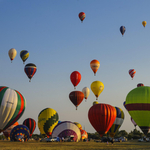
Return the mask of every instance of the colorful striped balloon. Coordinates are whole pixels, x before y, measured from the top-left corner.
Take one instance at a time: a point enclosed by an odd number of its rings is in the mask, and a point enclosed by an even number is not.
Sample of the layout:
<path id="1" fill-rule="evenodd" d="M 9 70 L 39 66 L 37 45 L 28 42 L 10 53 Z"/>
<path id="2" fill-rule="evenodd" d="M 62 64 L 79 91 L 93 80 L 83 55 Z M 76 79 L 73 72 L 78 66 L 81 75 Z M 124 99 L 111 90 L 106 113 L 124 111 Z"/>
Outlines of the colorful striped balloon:
<path id="1" fill-rule="evenodd" d="M 26 101 L 22 94 L 19 92 L 8 87 L 4 86 L 0 86 L 0 132 L 7 129 L 7 128 L 13 124 L 21 117 L 24 112 L 26 105 Z"/>
<path id="2" fill-rule="evenodd" d="M 96 74 L 96 73 L 100 66 L 100 62 L 97 60 L 95 59 L 90 62 L 90 66 L 94 73 L 95 76 Z"/>
<path id="3" fill-rule="evenodd" d="M 23 50 L 20 52 L 20 56 L 23 62 L 24 64 L 25 62 L 29 56 L 29 52 L 27 50 Z"/>
<path id="4" fill-rule="evenodd" d="M 117 107 L 115 107 L 117 115 L 115 120 L 113 124 L 109 130 L 109 132 L 108 132 L 111 137 L 114 137 L 117 131 L 118 131 L 122 124 L 124 120 L 124 113 L 121 108 Z"/>
<path id="5" fill-rule="evenodd" d="M 136 71 L 134 69 L 130 69 L 129 71 L 129 75 L 131 76 L 132 80 L 135 75 Z"/>
<path id="6" fill-rule="evenodd" d="M 128 93 L 126 99 L 126 108 L 128 111 L 128 112 L 132 118 L 133 118 L 137 125 L 138 125 L 145 135 L 147 135 L 148 132 L 150 128 L 150 87 L 146 86 L 143 86 L 135 88 Z"/>
<path id="7" fill-rule="evenodd" d="M 28 118 L 24 120 L 23 125 L 27 126 L 29 128 L 30 132 L 30 137 L 31 137 L 36 127 L 36 124 L 35 120 L 31 118 Z"/>
<path id="8" fill-rule="evenodd" d="M 30 79 L 29 81 L 30 83 L 31 79 L 35 73 L 36 73 L 37 69 L 36 65 L 32 63 L 27 64 L 24 68 L 24 70 L 29 79 Z"/>

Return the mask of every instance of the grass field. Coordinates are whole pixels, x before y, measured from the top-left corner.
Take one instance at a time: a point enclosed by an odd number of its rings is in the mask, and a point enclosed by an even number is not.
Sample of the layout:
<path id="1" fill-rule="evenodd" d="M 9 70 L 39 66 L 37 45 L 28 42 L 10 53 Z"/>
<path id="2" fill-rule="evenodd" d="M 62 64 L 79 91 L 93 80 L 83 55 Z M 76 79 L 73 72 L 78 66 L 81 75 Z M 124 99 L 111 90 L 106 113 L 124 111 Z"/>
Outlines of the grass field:
<path id="1" fill-rule="evenodd" d="M 132 141 L 124 142 L 118 143 L 120 142 L 115 142 L 113 145 L 109 143 L 110 144 L 105 143 L 87 142 L 77 142 L 79 143 L 73 142 L 42 142 L 30 141 L 22 143 L 23 142 L 16 142 L 4 141 L 0 141 L 0 150 L 30 150 L 48 150 L 46 149 L 53 150 L 103 150 L 101 149 L 109 150 L 113 149 L 114 150 L 146 150 L 150 149 L 150 142 L 142 142 Z"/>

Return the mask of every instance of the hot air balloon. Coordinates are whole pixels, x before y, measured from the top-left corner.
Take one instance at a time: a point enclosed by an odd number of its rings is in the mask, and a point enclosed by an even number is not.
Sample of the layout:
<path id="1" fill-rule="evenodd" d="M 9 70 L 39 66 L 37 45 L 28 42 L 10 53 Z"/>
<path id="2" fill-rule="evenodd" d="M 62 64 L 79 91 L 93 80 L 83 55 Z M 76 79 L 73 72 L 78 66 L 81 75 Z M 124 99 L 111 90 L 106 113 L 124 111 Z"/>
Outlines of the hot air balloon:
<path id="1" fill-rule="evenodd" d="M 94 61 L 93 59 L 90 63 L 90 66 L 94 73 L 95 76 L 96 74 L 96 73 L 100 66 L 100 62 L 99 61 L 94 59 Z"/>
<path id="2" fill-rule="evenodd" d="M 101 137 L 108 132 L 111 127 L 113 124 L 116 118 L 116 109 L 112 106 L 108 104 L 99 104 L 101 103 L 94 105 L 89 109 L 88 116 L 89 120 L 91 124 L 94 128 L 99 134 Z"/>
<path id="3" fill-rule="evenodd" d="M 115 135 L 117 131 L 118 131 L 122 124 L 124 120 L 124 113 L 121 108 L 117 107 L 115 107 L 117 115 L 115 120 L 113 124 L 109 130 L 109 132 L 108 132 L 111 137 L 113 138 Z"/>
<path id="4" fill-rule="evenodd" d="M 98 101 L 94 101 L 93 104 L 93 105 L 98 104 L 99 104 Z"/>
<path id="5" fill-rule="evenodd" d="M 27 126 L 29 129 L 30 133 L 30 137 L 31 137 L 36 127 L 36 123 L 34 119 L 30 118 L 28 118 L 24 120 L 23 125 Z"/>
<path id="6" fill-rule="evenodd" d="M 144 84 L 142 83 L 138 83 L 137 86 L 138 87 L 144 86 Z"/>
<path id="7" fill-rule="evenodd" d="M 146 26 L 147 22 L 145 21 L 143 21 L 142 24 L 144 27 Z"/>
<path id="8" fill-rule="evenodd" d="M 24 64 L 25 62 L 28 58 L 29 56 L 29 52 L 27 50 L 23 50 L 20 52 L 20 56 L 23 62 Z"/>
<path id="9" fill-rule="evenodd" d="M 131 121 L 134 125 L 136 129 L 136 127 L 137 125 L 135 121 L 134 121 L 132 117 L 131 116 Z"/>
<path id="10" fill-rule="evenodd" d="M 84 20 L 86 16 L 84 12 L 80 12 L 78 16 L 79 16 L 79 18 L 81 21 L 82 23 L 83 21 Z"/>
<path id="11" fill-rule="evenodd" d="M 8 87 L 4 86 L 0 86 L 0 105 L 1 103 L 0 108 L 0 132 L 4 131 L 5 130 L 10 126 L 16 122 L 22 115 L 24 112 L 26 105 L 26 101 L 22 94 L 19 92 Z"/>
<path id="12" fill-rule="evenodd" d="M 77 108 L 83 100 L 84 99 L 84 95 L 83 92 L 79 91 L 72 91 L 69 95 L 69 97 L 72 103 L 76 106 L 76 111 L 77 109 Z"/>
<path id="13" fill-rule="evenodd" d="M 90 89 L 88 87 L 84 87 L 82 90 L 82 92 L 84 93 L 84 97 L 86 101 L 90 93 Z"/>
<path id="14" fill-rule="evenodd" d="M 11 48 L 8 53 L 9 56 L 12 63 L 12 60 L 16 57 L 17 53 L 16 49 L 12 48 Z"/>
<path id="15" fill-rule="evenodd" d="M 74 89 L 76 89 L 76 87 L 79 83 L 81 79 L 81 74 L 77 71 L 75 71 L 71 73 L 70 78 L 71 81 L 74 86 Z"/>
<path id="16" fill-rule="evenodd" d="M 77 124 L 77 126 L 81 131 L 82 129 L 82 125 L 81 124 L 77 122 L 73 122 L 76 126 Z"/>
<path id="17" fill-rule="evenodd" d="M 25 72 L 29 79 L 30 79 L 29 82 L 31 82 L 31 79 L 35 73 L 36 73 L 37 69 L 36 65 L 32 63 L 30 63 L 26 65 L 24 69 Z"/>
<path id="18" fill-rule="evenodd" d="M 58 123 L 59 118 L 58 114 L 54 109 L 50 108 L 46 108 L 44 109 L 39 113 L 38 118 L 38 127 L 41 133 L 42 134 L 46 134 L 48 138 L 50 135 L 51 137 L 52 132 L 54 128 Z"/>
<path id="19" fill-rule="evenodd" d="M 96 97 L 96 100 L 98 100 L 99 95 L 100 95 L 104 88 L 104 84 L 100 81 L 94 81 L 93 83 L 92 81 L 91 88 L 92 91 Z"/>
<path id="20" fill-rule="evenodd" d="M 52 137 L 58 137 L 62 139 L 63 138 L 65 138 L 72 137 L 75 142 L 78 142 L 79 141 L 81 137 L 81 133 L 79 128 L 73 123 L 69 121 L 64 121 L 62 122 L 55 127 L 52 133 Z"/>
<path id="21" fill-rule="evenodd" d="M 126 108 L 128 111 L 128 112 L 132 118 L 133 118 L 137 125 L 138 125 L 145 135 L 147 135 L 148 132 L 150 128 L 150 87 L 146 86 L 143 86 L 135 88 L 128 93 L 126 97 Z"/>
<path id="22" fill-rule="evenodd" d="M 122 35 L 123 36 L 126 30 L 125 26 L 121 26 L 120 29 L 120 31 Z"/>
<path id="23" fill-rule="evenodd" d="M 19 125 L 15 126 L 12 130 L 10 134 L 10 140 L 13 141 L 21 141 L 19 142 L 24 141 L 28 141 L 30 133 L 30 132 L 27 126 L 23 125 Z"/>
<path id="24" fill-rule="evenodd" d="M 81 138 L 82 140 L 87 139 L 88 139 L 88 135 L 86 131 L 84 130 L 80 130 L 81 132 Z"/>
<path id="25" fill-rule="evenodd" d="M 9 127 L 4 131 L 3 132 L 4 136 L 7 138 L 11 137 L 10 136 L 11 131 L 15 126 L 19 125 L 18 122 L 15 122 L 14 124 Z"/>
<path id="26" fill-rule="evenodd" d="M 129 74 L 133 80 L 133 76 L 134 77 L 136 72 L 135 69 L 130 69 L 129 72 Z"/>

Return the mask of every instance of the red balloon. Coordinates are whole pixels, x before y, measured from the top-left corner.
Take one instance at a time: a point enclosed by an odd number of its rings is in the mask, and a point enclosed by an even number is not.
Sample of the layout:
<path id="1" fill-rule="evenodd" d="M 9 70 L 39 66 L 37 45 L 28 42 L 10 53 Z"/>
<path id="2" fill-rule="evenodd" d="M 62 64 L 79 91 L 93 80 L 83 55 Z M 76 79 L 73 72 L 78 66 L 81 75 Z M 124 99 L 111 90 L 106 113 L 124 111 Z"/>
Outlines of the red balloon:
<path id="1" fill-rule="evenodd" d="M 140 87 L 145 85 L 143 83 L 139 83 L 138 85 L 137 83 L 137 87 Z"/>
<path id="2" fill-rule="evenodd" d="M 69 97 L 72 103 L 76 106 L 76 111 L 77 109 L 77 108 L 82 101 L 83 101 L 84 97 L 84 93 L 80 91 L 72 91 L 69 95 Z"/>
<path id="3" fill-rule="evenodd" d="M 88 116 L 89 120 L 91 124 L 94 128 L 99 134 L 101 137 L 108 132 L 111 127 L 113 124 L 116 118 L 116 111 L 114 107 L 108 104 L 99 104 L 101 103 L 94 105 L 89 109 Z"/>
<path id="4" fill-rule="evenodd" d="M 74 86 L 74 90 L 76 87 L 79 83 L 81 79 L 81 74 L 77 71 L 75 71 L 71 73 L 70 78 L 71 81 Z"/>
<path id="5" fill-rule="evenodd" d="M 86 16 L 84 12 L 80 12 L 79 15 L 78 15 L 81 21 L 82 22 L 85 18 Z"/>
<path id="6" fill-rule="evenodd" d="M 130 69 L 129 72 L 129 74 L 133 80 L 133 76 L 134 77 L 136 72 L 135 69 Z"/>

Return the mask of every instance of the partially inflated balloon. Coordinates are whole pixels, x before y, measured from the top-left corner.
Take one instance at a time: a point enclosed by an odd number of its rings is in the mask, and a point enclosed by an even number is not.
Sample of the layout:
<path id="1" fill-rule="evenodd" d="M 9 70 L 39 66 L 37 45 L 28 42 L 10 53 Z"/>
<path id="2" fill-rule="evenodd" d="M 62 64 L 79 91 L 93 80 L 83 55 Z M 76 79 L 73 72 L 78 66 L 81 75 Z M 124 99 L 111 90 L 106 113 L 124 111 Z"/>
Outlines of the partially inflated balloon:
<path id="1" fill-rule="evenodd" d="M 89 120 L 91 124 L 94 128 L 100 135 L 101 137 L 108 132 L 110 128 L 114 122 L 116 118 L 116 109 L 112 106 L 108 104 L 95 104 L 97 105 L 93 105 L 89 110 L 88 115 Z"/>
<path id="2" fill-rule="evenodd" d="M 98 100 L 99 95 L 100 95 L 104 88 L 104 84 L 100 81 L 94 81 L 93 83 L 92 81 L 91 88 L 92 91 L 96 97 L 96 100 Z"/>
<path id="3" fill-rule="evenodd" d="M 109 130 L 109 132 L 108 132 L 111 137 L 114 137 L 117 131 L 118 131 L 122 124 L 124 120 L 124 113 L 121 108 L 117 107 L 115 107 L 117 115 L 115 120 L 113 124 Z"/>
<path id="4" fill-rule="evenodd" d="M 80 130 L 81 132 L 81 139 L 83 140 L 88 138 L 88 135 L 86 131 L 84 130 Z"/>
<path id="5" fill-rule="evenodd" d="M 20 52 L 20 56 L 23 62 L 24 63 L 27 59 L 29 56 L 29 52 L 27 50 L 23 50 Z"/>
<path id="6" fill-rule="evenodd" d="M 86 16 L 84 12 L 80 12 L 78 16 L 79 16 L 79 18 L 81 21 L 82 23 L 83 21 L 84 20 Z"/>
<path id="7" fill-rule="evenodd" d="M 147 135 L 148 132 L 150 128 L 150 87 L 146 86 L 140 86 L 142 87 L 138 87 L 132 90 L 127 94 L 126 101 L 126 108 L 128 111 L 131 117 L 133 118 L 137 125 L 138 125 L 145 135 Z"/>
<path id="8" fill-rule="evenodd" d="M 144 27 L 146 26 L 147 22 L 145 21 L 143 21 L 142 24 Z"/>
<path id="9" fill-rule="evenodd" d="M 125 26 L 121 26 L 120 29 L 120 31 L 122 35 L 123 36 L 126 30 Z"/>
<path id="10" fill-rule="evenodd" d="M 44 109 L 39 113 L 38 118 L 38 127 L 42 135 L 43 134 L 47 134 L 47 137 L 51 136 L 52 132 L 54 128 L 58 123 L 59 118 L 58 114 L 54 109 L 50 108 L 45 108 L 47 109 Z"/>
<path id="11" fill-rule="evenodd" d="M 75 71 L 71 73 L 70 78 L 71 81 L 74 86 L 74 90 L 75 89 L 77 85 L 78 85 L 81 80 L 81 74 L 77 71 Z"/>
<path id="12" fill-rule="evenodd" d="M 86 101 L 90 93 L 90 89 L 88 87 L 84 87 L 82 90 L 82 92 L 84 93 L 84 97 Z"/>
<path id="13" fill-rule="evenodd" d="M 12 60 L 16 57 L 17 53 L 16 49 L 12 48 L 11 48 L 8 53 L 9 56 L 12 63 Z"/>
<path id="14" fill-rule="evenodd" d="M 130 69 L 129 72 L 129 74 L 133 80 L 134 77 L 136 72 L 135 69 Z"/>
<path id="15" fill-rule="evenodd" d="M 69 95 L 69 97 L 72 103 L 76 106 L 76 111 L 77 109 L 77 108 L 83 100 L 84 99 L 84 95 L 83 92 L 79 91 L 72 91 Z"/>
<path id="16" fill-rule="evenodd" d="M 74 122 L 75 126 L 76 124 L 77 126 L 81 131 L 82 129 L 82 125 L 80 123 L 76 122 Z"/>
<path id="17" fill-rule="evenodd" d="M 21 117 L 24 112 L 26 105 L 26 101 L 22 94 L 19 92 L 8 87 L 4 86 L 0 86 L 0 132 L 7 129 L 7 128 L 13 124 Z"/>
<path id="18" fill-rule="evenodd" d="M 96 74 L 96 73 L 100 66 L 100 62 L 99 61 L 94 59 L 94 61 L 93 59 L 90 63 L 90 66 L 94 73 L 95 76 Z"/>

